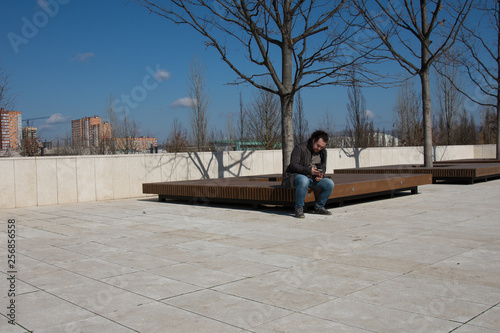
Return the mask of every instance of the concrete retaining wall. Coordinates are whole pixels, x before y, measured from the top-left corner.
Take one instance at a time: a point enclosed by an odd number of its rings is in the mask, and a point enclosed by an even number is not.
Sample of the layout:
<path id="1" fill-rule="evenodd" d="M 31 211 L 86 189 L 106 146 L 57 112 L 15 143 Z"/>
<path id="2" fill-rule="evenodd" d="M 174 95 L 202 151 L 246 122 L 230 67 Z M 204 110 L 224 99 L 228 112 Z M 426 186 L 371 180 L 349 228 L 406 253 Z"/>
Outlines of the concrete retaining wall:
<path id="1" fill-rule="evenodd" d="M 148 182 L 169 181 L 208 178 L 219 178 L 277 173 L 282 172 L 281 149 L 272 151 L 245 151 L 212 153 L 208 152 L 196 153 L 79 156 L 4 158 L 0 158 L 0 209 L 11 208 L 117 199 L 143 196 L 142 191 L 142 183 Z M 423 147 L 390 147 L 389 148 L 343 149 L 328 149 L 327 173 L 334 169 L 399 164 L 423 164 Z M 436 161 L 455 159 L 482 158 L 495 158 L 495 145 L 477 145 L 475 146 L 457 146 L 435 147 L 434 155 Z"/>

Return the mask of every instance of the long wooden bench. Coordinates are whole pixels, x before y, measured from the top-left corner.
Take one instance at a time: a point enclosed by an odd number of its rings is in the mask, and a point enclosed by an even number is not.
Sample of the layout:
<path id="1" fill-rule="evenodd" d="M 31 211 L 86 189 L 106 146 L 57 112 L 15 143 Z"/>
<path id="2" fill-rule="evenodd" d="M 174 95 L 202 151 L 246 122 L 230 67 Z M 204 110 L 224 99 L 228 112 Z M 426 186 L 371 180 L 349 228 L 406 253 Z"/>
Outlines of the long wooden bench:
<path id="1" fill-rule="evenodd" d="M 176 199 L 207 203 L 212 202 L 238 203 L 253 204 L 294 205 L 294 190 L 281 188 L 281 175 L 263 175 L 261 176 L 243 177 L 167 182 L 143 183 L 143 194 L 158 194 L 160 202 L 169 199 Z M 326 174 L 335 182 L 335 187 L 327 203 L 336 203 L 341 205 L 345 202 L 355 199 L 385 195 L 392 196 L 398 192 L 409 191 L 413 194 L 418 193 L 418 186 L 432 183 L 432 178 L 430 174 L 345 174 Z M 310 190 L 305 200 L 306 204 L 312 204 L 315 200 L 314 192 Z"/>
<path id="2" fill-rule="evenodd" d="M 486 181 L 492 179 L 500 178 L 500 162 L 491 160 L 460 160 L 458 161 L 446 161 L 433 163 L 433 167 L 426 167 L 423 165 L 411 165 L 407 164 L 360 168 L 343 169 L 335 170 L 335 174 L 432 174 L 433 183 L 441 182 L 462 183 L 472 184 L 480 180 Z"/>

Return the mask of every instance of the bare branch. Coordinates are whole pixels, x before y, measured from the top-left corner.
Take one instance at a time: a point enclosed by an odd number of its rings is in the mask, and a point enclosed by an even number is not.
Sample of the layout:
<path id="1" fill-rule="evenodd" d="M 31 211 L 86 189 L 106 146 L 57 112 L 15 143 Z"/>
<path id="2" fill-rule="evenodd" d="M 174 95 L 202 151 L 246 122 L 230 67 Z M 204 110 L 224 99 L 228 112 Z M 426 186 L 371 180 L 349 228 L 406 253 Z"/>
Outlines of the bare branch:
<path id="1" fill-rule="evenodd" d="M 11 88 L 9 82 L 9 75 L 5 73 L 1 67 L 0 68 L 0 108 L 2 108 L 8 110 L 13 110 L 16 104 L 14 95 L 11 92 Z"/>
<path id="2" fill-rule="evenodd" d="M 432 137 L 431 90 L 430 88 L 429 75 L 430 67 L 446 52 L 452 47 L 465 20 L 469 13 L 474 0 L 461 0 L 457 1 L 447 0 L 405 0 L 401 8 L 394 5 L 395 1 L 386 1 L 391 5 L 385 6 L 380 0 L 375 0 L 380 13 L 375 15 L 368 9 L 368 0 L 354 0 L 356 7 L 370 27 L 377 35 L 393 59 L 412 75 L 419 75 L 422 89 L 422 110 L 424 126 L 424 165 L 431 168 L 433 160 Z"/>
<path id="3" fill-rule="evenodd" d="M 350 49 L 348 57 L 340 52 L 345 48 L 350 48 L 354 45 L 347 39 L 352 37 L 349 21 L 344 18 L 343 14 L 349 14 L 347 4 L 351 2 L 346 0 L 278 0 L 216 0 L 212 1 L 198 0 L 135 0 L 150 11 L 178 24 L 191 26 L 206 39 L 206 45 L 216 50 L 223 60 L 237 76 L 232 84 L 249 83 L 255 87 L 278 96 L 281 103 L 281 115 L 283 158 L 283 171 L 287 167 L 293 146 L 293 106 L 294 96 L 301 88 L 348 83 L 343 69 L 355 63 L 374 63 L 373 47 L 361 51 Z M 253 66 L 245 67 L 240 65 L 242 57 Z M 274 85 L 262 84 L 263 79 L 270 79 Z M 366 79 L 373 72 L 366 70 Z M 342 33 L 337 34 L 331 33 L 336 29 Z"/>

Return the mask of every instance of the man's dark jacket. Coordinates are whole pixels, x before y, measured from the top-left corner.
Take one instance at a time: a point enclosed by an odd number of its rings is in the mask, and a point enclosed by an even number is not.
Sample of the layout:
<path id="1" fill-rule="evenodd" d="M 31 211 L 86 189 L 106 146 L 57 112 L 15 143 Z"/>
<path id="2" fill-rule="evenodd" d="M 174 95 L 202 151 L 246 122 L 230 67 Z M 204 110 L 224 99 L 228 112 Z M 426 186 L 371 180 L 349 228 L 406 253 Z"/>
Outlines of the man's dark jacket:
<path id="1" fill-rule="evenodd" d="M 313 150 L 312 147 L 312 140 L 310 139 L 309 141 L 298 144 L 293 149 L 290 160 L 290 163 L 285 172 L 283 176 L 282 186 L 288 189 L 293 189 L 294 179 L 296 174 L 302 174 L 311 177 L 311 166 Z M 321 163 L 316 167 L 319 169 L 323 169 L 326 173 L 326 168 L 327 154 L 326 149 L 322 149 L 319 153 L 321 159 Z"/>

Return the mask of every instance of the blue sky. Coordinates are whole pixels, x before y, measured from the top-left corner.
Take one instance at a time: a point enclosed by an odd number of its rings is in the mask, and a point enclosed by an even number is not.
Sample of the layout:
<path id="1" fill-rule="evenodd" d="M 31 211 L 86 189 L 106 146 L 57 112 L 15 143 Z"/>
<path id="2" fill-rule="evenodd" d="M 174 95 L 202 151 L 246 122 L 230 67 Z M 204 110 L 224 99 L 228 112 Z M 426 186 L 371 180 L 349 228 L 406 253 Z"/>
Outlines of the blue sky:
<path id="1" fill-rule="evenodd" d="M 189 108 L 179 106 L 179 102 L 188 97 L 188 73 L 190 64 L 196 55 L 206 67 L 205 77 L 207 91 L 210 96 L 209 115 L 209 127 L 225 132 L 228 118 L 236 119 L 239 112 L 239 92 L 242 91 L 245 102 L 249 102 L 255 90 L 248 86 L 226 85 L 237 77 L 213 50 L 206 48 L 200 35 L 188 27 L 176 25 L 165 19 L 153 14 L 136 4 L 121 0 L 106 1 L 88 0 L 21 0 L 23 1 L 0 1 L 0 65 L 10 76 L 10 86 L 16 97 L 16 110 L 23 112 L 23 119 L 46 117 L 50 118 L 32 121 L 39 130 L 39 136 L 48 140 L 71 135 L 70 120 L 96 115 L 106 119 L 110 96 L 114 96 L 117 106 L 129 105 L 129 115 L 138 123 L 142 135 L 157 136 L 161 142 L 169 135 L 173 118 L 178 118 L 185 128 L 189 129 Z M 320 128 L 325 112 L 330 113 L 336 124 L 336 130 L 344 129 L 346 120 L 347 89 L 338 85 L 313 89 L 303 90 L 302 95 L 310 129 Z M 363 91 L 376 128 L 391 130 L 393 121 L 393 108 L 396 101 L 397 89 L 367 88 Z"/>

